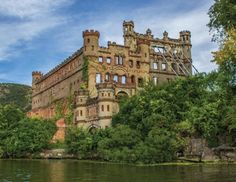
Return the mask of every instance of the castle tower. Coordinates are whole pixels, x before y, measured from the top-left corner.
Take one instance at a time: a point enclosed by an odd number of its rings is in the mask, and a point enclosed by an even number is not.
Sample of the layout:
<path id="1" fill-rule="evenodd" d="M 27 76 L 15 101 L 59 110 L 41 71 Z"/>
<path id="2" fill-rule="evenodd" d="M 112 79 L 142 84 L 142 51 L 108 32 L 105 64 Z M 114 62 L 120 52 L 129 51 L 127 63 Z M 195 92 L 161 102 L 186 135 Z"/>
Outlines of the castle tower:
<path id="1" fill-rule="evenodd" d="M 191 59 L 191 35 L 190 31 L 181 31 L 180 34 L 180 39 L 183 46 L 183 53 L 185 56 L 186 57 L 189 59 Z"/>
<path id="2" fill-rule="evenodd" d="M 136 45 L 136 41 L 134 29 L 134 22 L 132 21 L 124 21 L 123 24 L 123 33 L 124 41 L 124 45 L 130 47 L 130 50 L 135 51 L 136 51 L 137 47 Z"/>
<path id="3" fill-rule="evenodd" d="M 140 50 L 141 56 L 142 61 L 147 62 L 149 62 L 149 51 L 150 43 L 148 39 L 139 39 L 137 42 L 139 52 Z"/>
<path id="4" fill-rule="evenodd" d="M 86 30 L 84 31 L 83 32 L 83 36 L 84 42 L 83 46 L 84 54 L 87 55 L 96 56 L 97 50 L 98 52 L 99 45 L 99 41 L 100 33 L 98 31 L 92 30 Z"/>
<path id="5" fill-rule="evenodd" d="M 118 111 L 118 104 L 119 103 L 115 102 L 115 98 L 114 85 L 111 83 L 102 83 L 97 85 L 98 95 L 98 115 L 100 124 L 102 128 L 105 128 L 106 126 L 110 126 L 111 124 L 112 115 Z"/>
<path id="6" fill-rule="evenodd" d="M 35 89 L 35 83 L 40 79 L 43 77 L 43 73 L 39 71 L 33 71 L 32 74 L 32 88 Z"/>
<path id="7" fill-rule="evenodd" d="M 184 54 L 183 58 L 186 59 L 187 59 L 190 61 L 188 61 L 186 60 L 185 63 L 185 67 L 190 71 L 188 72 L 192 73 L 191 65 L 192 64 L 188 62 L 191 61 L 189 62 L 192 62 L 191 56 L 192 58 L 191 51 L 191 46 L 192 48 L 191 41 L 191 32 L 189 31 L 181 31 L 180 34 L 180 38 L 183 48 L 183 56 Z"/>
<path id="8" fill-rule="evenodd" d="M 74 112 L 74 119 L 75 125 L 76 123 L 79 127 L 80 125 L 80 124 L 85 122 L 87 117 L 87 115 L 86 104 L 89 96 L 89 92 L 86 90 L 80 90 L 77 92 L 76 99 L 76 108 Z"/>

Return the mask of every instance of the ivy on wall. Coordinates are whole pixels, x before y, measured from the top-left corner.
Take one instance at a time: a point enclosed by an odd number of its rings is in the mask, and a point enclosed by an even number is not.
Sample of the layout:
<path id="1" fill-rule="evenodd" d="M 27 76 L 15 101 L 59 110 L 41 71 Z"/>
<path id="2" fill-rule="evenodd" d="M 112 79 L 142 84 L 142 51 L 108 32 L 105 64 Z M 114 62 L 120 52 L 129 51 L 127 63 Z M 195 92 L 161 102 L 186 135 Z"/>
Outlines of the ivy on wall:
<path id="1" fill-rule="evenodd" d="M 88 66 L 89 64 L 88 57 L 84 56 L 83 59 L 84 59 L 83 63 L 83 67 L 82 74 L 83 80 L 87 82 L 88 80 Z"/>

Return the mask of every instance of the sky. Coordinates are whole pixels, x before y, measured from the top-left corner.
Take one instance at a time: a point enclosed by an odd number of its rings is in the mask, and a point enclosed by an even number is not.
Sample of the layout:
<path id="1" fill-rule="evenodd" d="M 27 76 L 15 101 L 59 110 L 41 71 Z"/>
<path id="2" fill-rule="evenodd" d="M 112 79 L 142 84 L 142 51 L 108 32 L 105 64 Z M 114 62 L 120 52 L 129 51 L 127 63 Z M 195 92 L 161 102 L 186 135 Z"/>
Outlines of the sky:
<path id="1" fill-rule="evenodd" d="M 100 33 L 100 45 L 107 46 L 108 41 L 114 41 L 120 44 L 123 44 L 122 24 L 124 20 L 133 20 L 135 24 L 135 31 L 144 34 L 149 27 L 155 37 L 162 37 L 163 32 L 166 30 L 171 38 L 178 38 L 180 30 L 190 30 L 192 43 L 192 56 L 194 64 L 200 72 L 209 72 L 217 68 L 215 64 L 211 62 L 212 58 L 211 52 L 217 50 L 218 46 L 210 40 L 212 36 L 209 32 L 209 28 L 205 25 L 210 21 L 207 13 L 210 7 L 213 3 L 213 0 L 134 0 L 35 0 L 0 0 L 0 82 L 10 82 L 31 85 L 31 75 L 32 71 L 38 71 L 47 72 L 69 56 L 74 52 L 82 47 L 82 31 L 88 29 L 97 29 Z"/>

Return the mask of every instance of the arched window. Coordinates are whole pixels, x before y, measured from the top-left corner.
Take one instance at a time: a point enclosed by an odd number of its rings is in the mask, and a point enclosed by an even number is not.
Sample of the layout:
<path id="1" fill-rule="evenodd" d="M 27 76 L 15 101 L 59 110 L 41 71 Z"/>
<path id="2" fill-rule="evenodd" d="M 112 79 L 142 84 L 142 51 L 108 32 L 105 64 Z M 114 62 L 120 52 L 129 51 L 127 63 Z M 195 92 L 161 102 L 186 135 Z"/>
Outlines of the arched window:
<path id="1" fill-rule="evenodd" d="M 108 73 L 106 73 L 105 77 L 105 81 L 110 81 L 110 74 Z"/>
<path id="2" fill-rule="evenodd" d="M 126 84 L 126 77 L 127 76 L 123 75 L 121 81 L 122 84 Z"/>
<path id="3" fill-rule="evenodd" d="M 135 76 L 133 74 L 131 77 L 131 83 L 135 83 Z"/>
<path id="4" fill-rule="evenodd" d="M 129 67 L 131 67 L 132 69 L 133 65 L 133 60 L 129 60 Z"/>
<path id="5" fill-rule="evenodd" d="M 117 84 L 118 80 L 118 75 L 117 74 L 113 76 L 115 77 L 113 78 L 114 82 L 116 82 Z"/>
<path id="6" fill-rule="evenodd" d="M 102 74 L 98 73 L 96 75 L 96 81 L 97 85 L 99 83 L 101 83 L 101 75 Z"/>

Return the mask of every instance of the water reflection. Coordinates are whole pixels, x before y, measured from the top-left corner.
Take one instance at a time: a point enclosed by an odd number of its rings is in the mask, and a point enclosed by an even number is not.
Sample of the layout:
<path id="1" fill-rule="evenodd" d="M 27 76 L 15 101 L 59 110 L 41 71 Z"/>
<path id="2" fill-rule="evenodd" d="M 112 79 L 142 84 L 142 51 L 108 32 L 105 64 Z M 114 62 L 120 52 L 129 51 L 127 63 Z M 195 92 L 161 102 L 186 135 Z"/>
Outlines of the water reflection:
<path id="1" fill-rule="evenodd" d="M 126 165 L 99 163 L 85 162 L 74 160 L 0 160 L 0 182 L 65 182 L 78 181 L 115 182 L 151 182 L 155 181 L 178 182 L 195 182 L 200 181 L 213 182 L 232 182 L 236 181 L 236 165 L 201 165 L 179 166 L 167 166 L 145 167 L 141 167 Z"/>

